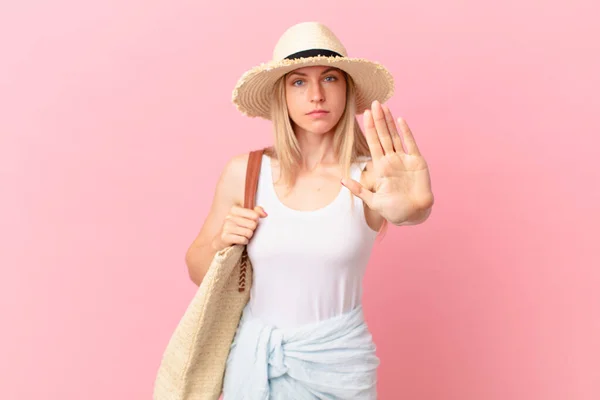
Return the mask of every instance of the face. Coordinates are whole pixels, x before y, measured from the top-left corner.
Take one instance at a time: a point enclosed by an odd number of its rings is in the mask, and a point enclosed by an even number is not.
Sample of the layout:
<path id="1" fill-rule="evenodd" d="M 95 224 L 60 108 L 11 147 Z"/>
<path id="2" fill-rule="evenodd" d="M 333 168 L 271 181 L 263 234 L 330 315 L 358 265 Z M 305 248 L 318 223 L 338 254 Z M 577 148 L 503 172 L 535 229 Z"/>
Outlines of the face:
<path id="1" fill-rule="evenodd" d="M 346 83 L 343 72 L 338 69 L 324 66 L 311 66 L 297 69 L 288 74 L 285 79 L 286 91 L 286 100 L 289 114 L 294 125 L 304 131 L 316 134 L 325 134 L 333 130 L 344 112 L 346 101 Z"/>

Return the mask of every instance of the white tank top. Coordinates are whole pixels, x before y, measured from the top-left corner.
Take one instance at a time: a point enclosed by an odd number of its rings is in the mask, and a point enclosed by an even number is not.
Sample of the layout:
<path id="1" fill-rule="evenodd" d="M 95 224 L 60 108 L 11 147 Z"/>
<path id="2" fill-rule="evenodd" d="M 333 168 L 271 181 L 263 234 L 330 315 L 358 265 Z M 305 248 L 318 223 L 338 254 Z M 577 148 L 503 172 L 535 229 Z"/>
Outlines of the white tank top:
<path id="1" fill-rule="evenodd" d="M 302 211 L 289 208 L 280 201 L 274 189 L 270 157 L 263 155 L 256 197 L 256 204 L 263 207 L 268 214 L 267 218 L 262 218 L 248 246 L 248 252 L 254 271 L 249 303 L 250 312 L 265 323 L 280 328 L 289 328 L 330 318 L 350 311 L 361 304 L 363 277 L 377 233 L 366 224 L 362 200 L 352 195 L 343 185 L 336 199 L 322 208 L 312 211 Z M 352 166 L 351 177 L 358 182 L 366 161 L 362 160 Z"/>

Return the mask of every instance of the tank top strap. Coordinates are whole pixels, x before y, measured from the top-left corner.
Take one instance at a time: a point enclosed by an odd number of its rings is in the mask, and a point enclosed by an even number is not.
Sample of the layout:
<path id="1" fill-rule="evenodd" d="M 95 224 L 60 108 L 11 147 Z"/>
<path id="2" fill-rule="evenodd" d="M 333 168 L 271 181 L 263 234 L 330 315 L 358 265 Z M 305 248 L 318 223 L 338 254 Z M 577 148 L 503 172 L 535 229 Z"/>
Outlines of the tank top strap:
<path id="1" fill-rule="evenodd" d="M 352 172 L 351 170 L 352 179 L 353 179 L 359 182 L 360 180 L 361 175 L 365 168 L 368 162 L 371 158 L 366 156 L 362 156 L 357 159 L 353 165 Z"/>
<path id="2" fill-rule="evenodd" d="M 274 199 L 272 185 L 272 176 L 270 159 L 267 155 L 263 154 L 262 159 L 259 175 L 256 197 L 256 202 L 265 207 L 269 207 L 273 203 Z"/>
<path id="3" fill-rule="evenodd" d="M 259 177 L 259 181 L 269 182 L 267 181 L 271 178 L 271 161 L 269 157 L 265 154 L 262 154 L 262 159 Z"/>

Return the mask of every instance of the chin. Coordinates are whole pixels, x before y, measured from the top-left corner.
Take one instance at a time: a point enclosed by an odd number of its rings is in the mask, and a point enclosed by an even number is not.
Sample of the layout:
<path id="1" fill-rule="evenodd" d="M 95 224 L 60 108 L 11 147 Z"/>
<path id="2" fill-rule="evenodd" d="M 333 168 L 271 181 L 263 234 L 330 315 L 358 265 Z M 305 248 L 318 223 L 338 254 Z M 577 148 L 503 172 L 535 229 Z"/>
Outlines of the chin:
<path id="1" fill-rule="evenodd" d="M 324 135 L 332 131 L 335 127 L 335 126 L 326 125 L 316 126 L 312 126 L 309 125 L 302 127 L 306 132 L 308 132 L 319 135 Z"/>
<path id="2" fill-rule="evenodd" d="M 329 121 L 310 121 L 299 126 L 304 130 L 316 134 L 326 134 L 330 132 L 335 129 L 336 125 L 337 124 L 333 124 Z"/>

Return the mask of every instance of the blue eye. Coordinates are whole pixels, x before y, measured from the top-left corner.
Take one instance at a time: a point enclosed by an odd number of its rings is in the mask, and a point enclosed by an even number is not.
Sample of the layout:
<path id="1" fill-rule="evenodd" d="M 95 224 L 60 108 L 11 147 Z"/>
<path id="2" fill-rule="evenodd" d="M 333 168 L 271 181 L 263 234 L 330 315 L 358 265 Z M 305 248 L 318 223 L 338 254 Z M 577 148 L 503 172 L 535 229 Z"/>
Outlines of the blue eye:
<path id="1" fill-rule="evenodd" d="M 323 79 L 327 82 L 332 82 L 337 81 L 337 77 L 332 75 L 326 77 Z M 293 87 L 294 86 L 301 86 L 304 82 L 303 80 L 299 79 L 292 82 Z"/>

